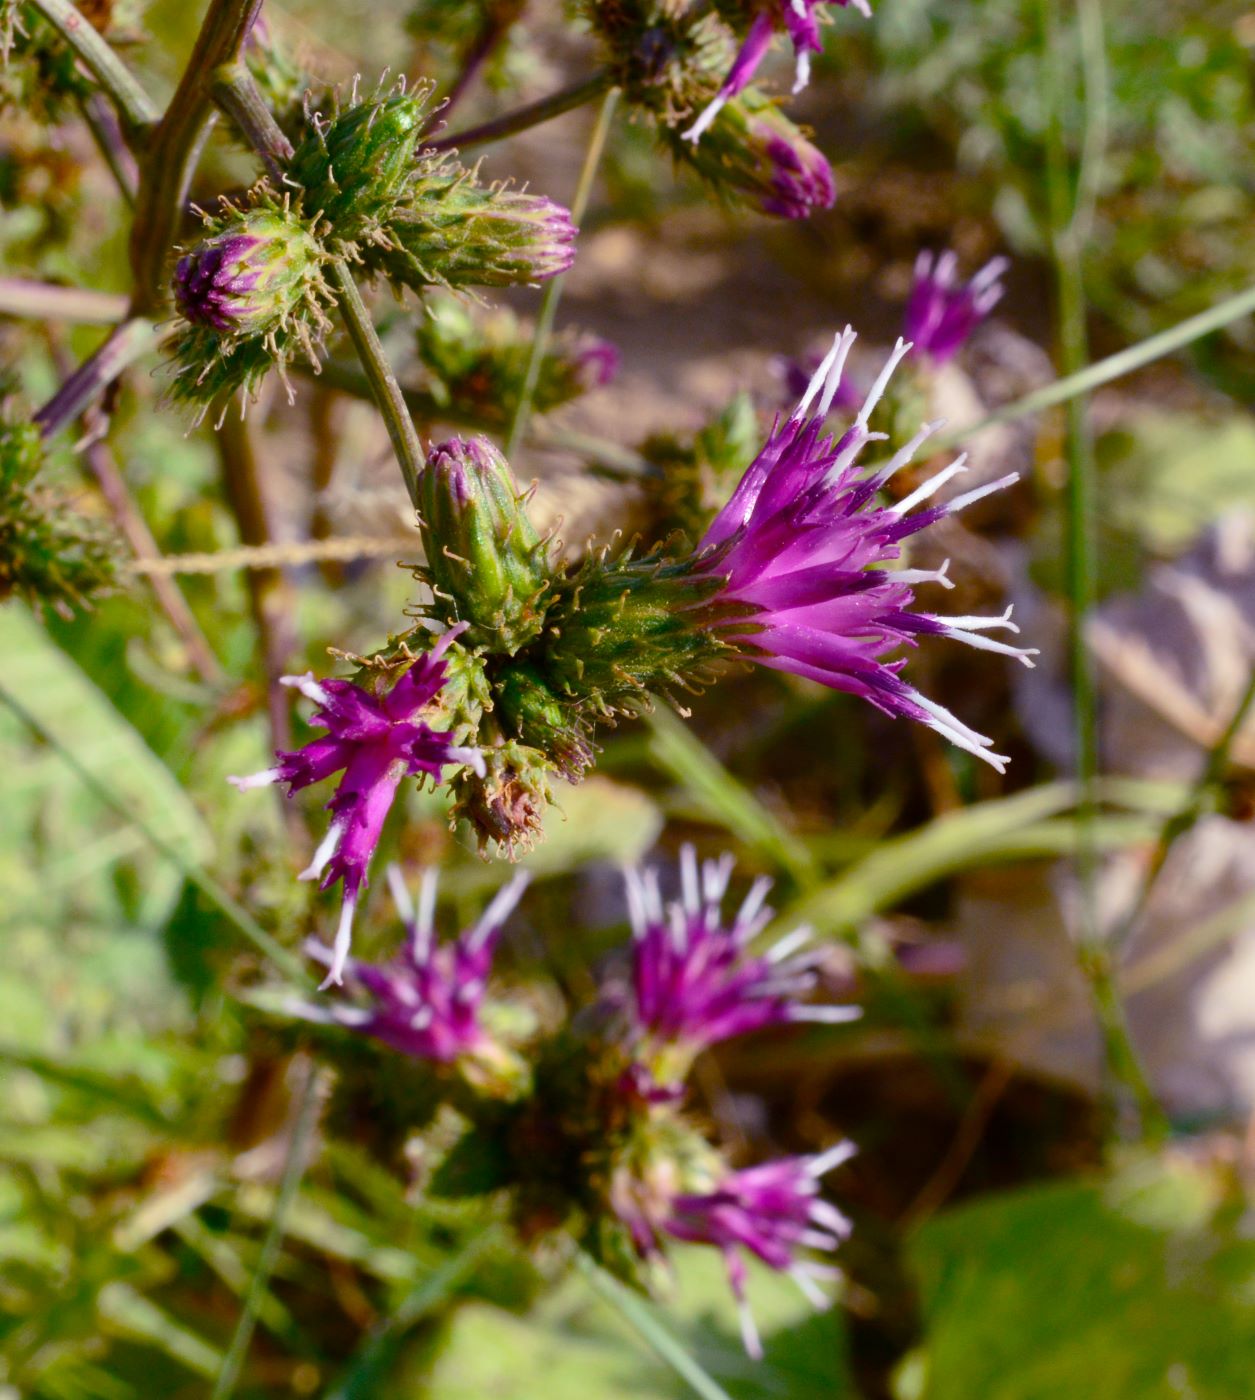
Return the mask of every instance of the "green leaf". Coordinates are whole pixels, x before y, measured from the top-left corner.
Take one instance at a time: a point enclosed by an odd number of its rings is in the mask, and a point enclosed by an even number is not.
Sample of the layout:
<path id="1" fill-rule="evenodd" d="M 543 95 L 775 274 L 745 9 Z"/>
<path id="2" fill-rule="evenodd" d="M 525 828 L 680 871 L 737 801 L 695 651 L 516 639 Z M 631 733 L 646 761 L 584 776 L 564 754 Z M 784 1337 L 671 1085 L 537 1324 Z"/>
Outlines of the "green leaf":
<path id="1" fill-rule="evenodd" d="M 1194 1165 L 1142 1162 L 1113 1179 L 1062 1183 L 1020 1191 L 947 1213 L 922 1227 L 908 1247 L 920 1278 L 927 1324 L 926 1343 L 912 1370 L 925 1375 L 922 1400 L 1058 1400 L 1062 1397 L 1101 1397 L 1105 1400 L 1232 1400 L 1251 1393 L 1251 1359 L 1255 1354 L 1255 1244 L 1225 1225 L 1217 1182 Z"/>

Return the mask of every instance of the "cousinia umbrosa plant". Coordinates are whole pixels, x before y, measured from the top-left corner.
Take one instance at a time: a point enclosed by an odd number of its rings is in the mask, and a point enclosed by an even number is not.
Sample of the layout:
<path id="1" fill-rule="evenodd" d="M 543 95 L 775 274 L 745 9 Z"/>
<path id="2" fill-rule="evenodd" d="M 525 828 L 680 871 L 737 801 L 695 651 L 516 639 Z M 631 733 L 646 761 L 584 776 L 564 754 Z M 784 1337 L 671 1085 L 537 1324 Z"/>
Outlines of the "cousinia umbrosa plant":
<path id="1" fill-rule="evenodd" d="M 800 929 L 764 947 L 766 883 L 754 883 L 730 921 L 723 911 L 733 865 L 682 856 L 680 899 L 666 899 L 654 874 L 629 871 L 625 897 L 633 932 L 628 975 L 603 979 L 594 1004 L 568 1020 L 540 1015 L 493 978 L 493 954 L 524 884 L 513 879 L 452 944 L 436 935 L 434 875 L 414 899 L 394 866 L 388 876 L 402 928 L 391 964 L 359 962 L 351 944 L 390 811 L 408 783 L 447 787 L 451 820 L 487 849 L 515 856 L 538 838 L 557 784 L 576 784 L 596 765 L 603 728 L 758 665 L 853 695 L 1001 770 L 1008 761 L 989 739 L 914 684 L 907 661 L 920 637 L 943 637 L 1031 666 L 1033 650 L 1010 643 L 1011 615 L 953 616 L 935 606 L 950 584 L 946 566 L 913 566 L 908 553 L 916 536 L 1016 480 L 1010 472 L 955 491 L 965 457 L 919 472 L 914 463 L 940 424 L 900 422 L 932 368 L 953 356 L 1000 295 L 1000 261 L 961 284 L 953 255 L 921 256 L 905 329 L 866 391 L 851 391 L 845 371 L 856 333 L 842 329 L 740 470 L 689 506 L 699 530 L 568 554 L 537 522 L 513 466 L 530 417 L 614 376 L 615 347 L 572 334 L 550 336 L 561 278 L 577 256 L 586 191 L 618 103 L 655 133 L 659 152 L 725 203 L 796 220 L 834 201 L 829 161 L 753 77 L 776 39 L 791 46 L 802 86 L 830 7 L 812 0 L 713 5 L 672 0 L 585 0 L 576 21 L 599 58 L 586 82 L 483 127 L 449 133 L 449 94 L 384 75 L 325 89 L 281 53 L 254 0 L 213 0 L 168 109 L 159 113 L 109 41 L 65 0 L 5 6 L 11 65 L 52 74 L 53 93 L 88 104 L 94 133 L 132 207 L 129 307 L 105 341 L 32 416 L 12 409 L 0 440 L 0 587 L 67 609 L 112 579 L 104 545 L 37 485 L 42 451 L 84 415 L 107 413 L 110 385 L 161 341 L 168 411 L 226 434 L 275 380 L 290 398 L 325 361 L 375 399 L 422 535 L 412 605 L 368 656 L 336 651 L 343 674 L 272 674 L 275 759 L 236 786 L 328 791 L 326 828 L 303 854 L 302 878 L 341 888 L 335 935 L 303 945 L 325 977 L 318 992 L 273 998 L 334 1066 L 349 1036 L 367 1036 L 429 1079 L 428 1109 L 401 1126 L 421 1134 L 444 1105 L 440 1150 L 497 1162 L 476 1189 L 504 1200 L 523 1240 L 564 1233 L 630 1282 L 650 1284 L 672 1239 L 715 1246 L 743 1304 L 746 1255 L 788 1274 L 818 1303 L 849 1222 L 821 1193 L 851 1145 L 739 1168 L 685 1105 L 696 1054 L 728 1039 L 805 1021 L 847 1021 L 858 1009 L 815 1001 L 818 954 Z M 575 207 L 488 176 L 466 152 L 594 98 L 602 104 Z M 389 287 L 413 322 L 425 378 L 409 399 L 400 390 L 359 284 Z M 256 182 L 187 207 L 207 128 L 218 118 L 254 156 Z M 480 310 L 486 288 L 546 285 L 537 333 Z M 286 742 L 284 687 L 309 702 L 307 742 Z M 422 445 L 410 404 L 465 431 Z M 748 1311 L 742 1312 L 746 1349 L 762 1351 Z"/>

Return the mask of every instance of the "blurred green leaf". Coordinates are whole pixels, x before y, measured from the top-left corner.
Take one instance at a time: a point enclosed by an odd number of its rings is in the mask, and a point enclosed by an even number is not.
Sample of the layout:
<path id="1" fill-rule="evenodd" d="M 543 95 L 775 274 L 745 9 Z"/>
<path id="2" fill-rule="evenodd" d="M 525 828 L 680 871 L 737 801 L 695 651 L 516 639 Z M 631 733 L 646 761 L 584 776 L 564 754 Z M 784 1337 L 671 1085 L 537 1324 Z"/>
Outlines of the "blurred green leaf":
<path id="1" fill-rule="evenodd" d="M 921 1282 L 926 1323 L 924 1400 L 1057 1400 L 1062 1397 L 1101 1396 L 1105 1400 L 1230 1400 L 1250 1394 L 1255 1341 L 1255 1245 L 1217 1209 L 1220 1192 L 1203 1168 L 1179 1162 L 1141 1163 L 1108 1181 L 1069 1182 L 1019 1191 L 949 1212 L 920 1228 L 908 1250 Z"/>

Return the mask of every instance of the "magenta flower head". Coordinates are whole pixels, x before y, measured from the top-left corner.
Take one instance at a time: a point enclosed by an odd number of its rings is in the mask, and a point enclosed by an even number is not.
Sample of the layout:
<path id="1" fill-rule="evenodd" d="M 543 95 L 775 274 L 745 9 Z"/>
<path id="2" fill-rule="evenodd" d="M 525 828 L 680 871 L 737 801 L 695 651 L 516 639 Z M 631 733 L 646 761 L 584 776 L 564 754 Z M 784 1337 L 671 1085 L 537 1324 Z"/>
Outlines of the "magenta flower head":
<path id="1" fill-rule="evenodd" d="M 781 29 L 788 34 L 795 54 L 796 70 L 793 93 L 800 92 L 809 83 L 811 54 L 823 51 L 818 12 L 823 4 L 836 3 L 844 7 L 851 4 L 869 19 L 872 12 L 866 0 L 763 0 L 751 22 L 745 38 L 718 93 L 684 134 L 686 139 L 697 142 L 713 122 L 724 105 L 744 90 L 755 75 L 769 49 L 773 35 Z"/>
<path id="2" fill-rule="evenodd" d="M 674 1237 L 692 1243 L 710 1244 L 722 1250 L 734 1294 L 739 1304 L 744 1345 L 751 1356 L 760 1360 L 763 1349 L 745 1295 L 746 1268 L 742 1250 L 756 1256 L 770 1268 L 789 1274 L 817 1308 L 826 1308 L 830 1302 L 815 1280 L 835 1276 L 835 1269 L 798 1256 L 807 1248 L 831 1253 L 849 1235 L 850 1223 L 837 1209 L 818 1195 L 820 1178 L 855 1154 L 854 1146 L 846 1141 L 821 1154 L 782 1159 L 729 1174 L 710 1192 L 674 1195 L 663 1228 Z"/>
<path id="3" fill-rule="evenodd" d="M 991 259 L 967 284 L 956 285 L 957 256 L 950 250 L 937 257 L 925 251 L 920 253 L 915 266 L 914 284 L 904 317 L 904 337 L 912 342 L 911 353 L 916 358 L 930 358 L 936 365 L 948 361 L 961 349 L 975 328 L 988 314 L 1005 292 L 1000 280 L 1010 261 L 1002 256 Z"/>
<path id="4" fill-rule="evenodd" d="M 389 965 L 372 965 L 346 957 L 341 965 L 345 986 L 360 999 L 350 1004 L 299 1004 L 296 1009 L 304 1018 L 341 1026 L 377 1039 L 402 1054 L 443 1064 L 486 1056 L 490 1040 L 481 1018 L 493 956 L 504 924 L 528 882 L 520 873 L 499 891 L 476 923 L 450 943 L 438 944 L 434 930 L 436 883 L 434 870 L 424 874 L 416 907 L 396 866 L 388 868 L 389 887 L 408 932 L 407 943 Z M 335 966 L 336 952 L 315 939 L 306 943 L 307 953 L 325 966 Z"/>
<path id="5" fill-rule="evenodd" d="M 815 967 L 823 954 L 805 948 L 811 931 L 799 928 L 759 956 L 748 949 L 770 920 L 772 912 L 764 903 L 771 881 L 758 879 L 733 919 L 726 924 L 720 911 L 733 864 L 731 855 L 699 865 L 692 846 L 684 846 L 681 859 L 682 899 L 663 904 L 655 872 L 625 871 L 632 936 L 634 1051 L 643 1057 L 654 1081 L 670 1092 L 699 1051 L 728 1039 L 770 1026 L 805 1021 L 836 1023 L 856 1019 L 861 1013 L 856 1006 L 810 1006 L 802 1000 L 818 983 Z"/>
<path id="6" fill-rule="evenodd" d="M 899 558 L 902 541 L 938 520 L 1017 480 L 1014 473 L 939 504 L 916 510 L 966 467 L 963 455 L 894 505 L 877 504 L 877 492 L 940 424 L 927 424 L 878 471 L 866 475 L 856 463 L 864 446 L 879 436 L 869 431 L 867 423 L 895 368 L 912 347 L 900 339 L 850 427 L 837 439 L 824 433 L 824 420 L 839 387 L 843 364 L 856 336 L 847 327 L 818 368 L 793 415 L 775 430 L 706 534 L 694 558 L 695 575 L 725 580 L 706 606 L 715 610 L 711 625 L 755 661 L 863 697 L 887 713 L 923 722 L 962 748 L 1002 771 L 1008 759 L 991 751 L 992 741 L 972 730 L 901 678 L 904 659 L 890 657 L 902 644 L 914 644 L 921 635 L 947 636 L 977 648 L 1009 655 L 1030 666 L 1036 653 L 987 636 L 990 629 L 1018 630 L 1006 615 L 945 617 L 915 607 L 915 588 L 931 582 L 949 587 L 945 564 L 938 571 L 885 568 Z"/>
<path id="7" fill-rule="evenodd" d="M 258 335 L 283 321 L 298 306 L 317 271 L 319 255 L 316 243 L 303 224 L 283 211 L 263 208 L 230 212 L 217 233 L 199 243 L 177 261 L 173 279 L 173 293 L 178 310 L 188 322 L 223 334 Z"/>
<path id="8" fill-rule="evenodd" d="M 477 749 L 458 745 L 451 733 L 434 731 L 422 717 L 440 694 L 448 669 L 442 655 L 463 628 L 447 631 L 388 691 L 378 695 L 342 678 L 317 681 L 312 675 L 282 677 L 282 683 L 294 687 L 318 706 L 310 722 L 328 731 L 295 752 L 278 752 L 276 766 L 247 777 L 230 779 L 241 790 L 276 783 L 287 784 L 289 795 L 340 772 L 344 774 L 328 807 L 332 815 L 330 827 L 301 879 L 321 879 L 322 889 L 342 880 L 344 896 L 341 918 L 325 984 L 340 983 L 350 943 L 353 916 L 369 864 L 401 780 L 406 776 L 429 777 L 438 782 L 446 764 L 465 764 L 483 774 L 483 759 Z"/>

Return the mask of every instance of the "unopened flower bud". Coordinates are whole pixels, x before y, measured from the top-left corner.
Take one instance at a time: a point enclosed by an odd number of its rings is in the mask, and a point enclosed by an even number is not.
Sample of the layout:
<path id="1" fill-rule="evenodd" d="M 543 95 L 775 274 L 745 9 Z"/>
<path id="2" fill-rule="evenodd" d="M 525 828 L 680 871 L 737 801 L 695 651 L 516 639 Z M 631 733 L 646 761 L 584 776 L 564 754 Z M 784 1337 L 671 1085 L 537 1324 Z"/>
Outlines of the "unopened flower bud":
<path id="1" fill-rule="evenodd" d="M 305 296 L 308 282 L 317 270 L 320 249 L 306 227 L 298 220 L 278 210 L 260 209 L 239 212 L 219 231 L 194 247 L 177 262 L 172 285 L 177 308 L 189 323 L 218 332 L 249 336 L 262 334 L 288 317 Z"/>
<path id="2" fill-rule="evenodd" d="M 417 289 L 429 286 L 501 286 L 540 283 L 566 270 L 573 263 L 576 232 L 568 210 L 549 199 L 498 186 L 480 187 L 471 172 L 451 172 L 446 167 L 415 184 L 412 194 L 385 227 L 387 246 L 366 250 L 366 263 L 395 283 Z"/>
<path id="3" fill-rule="evenodd" d="M 572 782 L 578 781 L 593 760 L 593 751 L 580 718 L 567 701 L 558 699 L 537 667 L 525 663 L 512 665 L 499 676 L 494 692 L 496 717 L 506 732 L 516 735 L 525 743 L 543 751 L 562 777 Z"/>
<path id="4" fill-rule="evenodd" d="M 298 147 L 289 166 L 290 177 L 305 188 L 304 207 L 310 215 L 320 214 L 330 225 L 332 237 L 345 243 L 373 236 L 401 201 L 415 168 L 415 150 L 427 95 L 426 89 L 417 88 L 410 92 L 396 91 L 387 96 L 355 101 L 329 119 L 311 112 L 309 119 L 311 129 Z"/>
<path id="5" fill-rule="evenodd" d="M 666 134 L 677 161 L 688 164 L 717 191 L 728 198 L 748 202 L 767 215 L 791 219 L 805 218 L 816 210 L 832 207 L 836 195 L 830 164 L 791 121 L 755 89 L 748 88 L 722 106 L 696 145 L 674 129 Z"/>
<path id="6" fill-rule="evenodd" d="M 486 438 L 454 438 L 431 449 L 419 485 L 419 508 L 429 576 L 438 599 L 447 605 L 450 623 L 470 623 L 463 645 L 511 655 L 541 632 L 548 601 L 546 596 L 550 581 L 546 547 L 527 518 L 519 491 L 506 461 Z"/>

